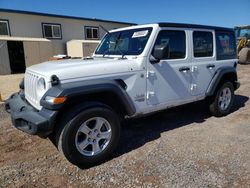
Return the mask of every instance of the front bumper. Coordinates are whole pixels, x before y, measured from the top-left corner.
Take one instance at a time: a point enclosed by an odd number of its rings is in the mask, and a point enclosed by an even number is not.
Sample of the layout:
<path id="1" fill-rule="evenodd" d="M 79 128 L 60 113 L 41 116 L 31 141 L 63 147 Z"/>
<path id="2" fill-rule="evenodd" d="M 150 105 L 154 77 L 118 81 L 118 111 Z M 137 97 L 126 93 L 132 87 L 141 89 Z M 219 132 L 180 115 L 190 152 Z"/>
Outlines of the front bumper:
<path id="1" fill-rule="evenodd" d="M 19 92 L 14 94 L 6 101 L 5 106 L 6 111 L 10 113 L 13 125 L 18 129 L 29 134 L 34 135 L 38 135 L 44 137 L 48 136 L 53 130 L 57 113 L 57 111 L 53 111 L 43 108 L 39 111 L 34 108 L 26 101 L 23 93 Z"/>

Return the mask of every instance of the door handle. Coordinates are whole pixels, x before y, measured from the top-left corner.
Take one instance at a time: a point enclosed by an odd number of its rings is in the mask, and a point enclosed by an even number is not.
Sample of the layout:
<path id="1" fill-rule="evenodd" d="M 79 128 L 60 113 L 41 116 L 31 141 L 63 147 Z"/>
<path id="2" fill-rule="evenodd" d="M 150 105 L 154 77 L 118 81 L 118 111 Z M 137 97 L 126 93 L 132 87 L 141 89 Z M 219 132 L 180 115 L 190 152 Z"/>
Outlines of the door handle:
<path id="1" fill-rule="evenodd" d="M 179 71 L 182 72 L 190 71 L 190 68 L 188 67 L 181 67 L 180 66 Z"/>
<path id="2" fill-rule="evenodd" d="M 215 67 L 215 65 L 213 64 L 208 64 L 206 67 L 209 69 L 211 69 Z"/>

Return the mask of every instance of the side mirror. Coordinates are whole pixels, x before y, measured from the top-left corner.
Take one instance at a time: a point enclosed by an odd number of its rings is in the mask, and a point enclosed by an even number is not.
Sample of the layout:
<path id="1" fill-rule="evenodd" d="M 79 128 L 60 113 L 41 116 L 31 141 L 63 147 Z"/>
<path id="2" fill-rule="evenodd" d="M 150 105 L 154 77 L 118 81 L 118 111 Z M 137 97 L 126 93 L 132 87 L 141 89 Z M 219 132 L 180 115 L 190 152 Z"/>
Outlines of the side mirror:
<path id="1" fill-rule="evenodd" d="M 152 56 L 154 57 L 156 62 L 155 63 L 159 62 L 162 59 L 167 59 L 169 56 L 169 47 L 168 42 L 167 44 L 155 45 L 154 49 L 153 50 Z"/>

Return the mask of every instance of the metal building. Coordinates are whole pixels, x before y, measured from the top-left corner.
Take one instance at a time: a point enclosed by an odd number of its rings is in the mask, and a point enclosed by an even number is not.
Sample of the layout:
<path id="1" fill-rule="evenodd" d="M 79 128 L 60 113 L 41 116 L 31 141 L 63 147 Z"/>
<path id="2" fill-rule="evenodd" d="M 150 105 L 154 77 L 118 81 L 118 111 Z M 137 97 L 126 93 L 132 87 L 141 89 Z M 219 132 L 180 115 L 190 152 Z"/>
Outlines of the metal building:
<path id="1" fill-rule="evenodd" d="M 108 30 L 133 25 L 133 23 L 129 23 L 112 21 L 92 18 L 87 18 L 68 16 L 49 14 L 24 11 L 4 9 L 0 9 L 0 74 L 7 74 L 24 72 L 25 68 L 33 64 L 40 63 L 47 60 L 54 55 L 61 54 L 67 54 L 66 43 L 73 40 L 74 42 L 68 45 L 73 46 L 69 51 L 77 52 L 78 49 L 74 49 L 75 45 L 77 47 L 81 40 L 81 57 L 91 55 L 93 50 L 103 36 L 106 32 L 100 27 L 100 25 Z M 86 44 L 83 44 L 85 40 Z M 85 50 L 82 50 L 83 46 Z"/>

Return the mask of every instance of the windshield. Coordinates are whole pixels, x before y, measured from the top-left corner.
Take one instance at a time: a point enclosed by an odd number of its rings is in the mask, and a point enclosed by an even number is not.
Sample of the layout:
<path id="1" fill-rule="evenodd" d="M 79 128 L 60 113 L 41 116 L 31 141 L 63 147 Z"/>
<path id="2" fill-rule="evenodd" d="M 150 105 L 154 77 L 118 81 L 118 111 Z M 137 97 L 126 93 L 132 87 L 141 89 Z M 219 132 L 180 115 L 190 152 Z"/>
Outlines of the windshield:
<path id="1" fill-rule="evenodd" d="M 97 48 L 95 54 L 110 55 L 138 55 L 142 53 L 145 47 L 151 33 L 152 29 L 153 28 L 138 28 L 140 29 L 135 29 L 120 31 L 109 33 L 107 33 L 100 44 Z"/>
<path id="2" fill-rule="evenodd" d="M 243 37 L 250 38 L 250 28 L 242 28 L 240 29 L 236 29 L 236 36 L 239 37 Z"/>

